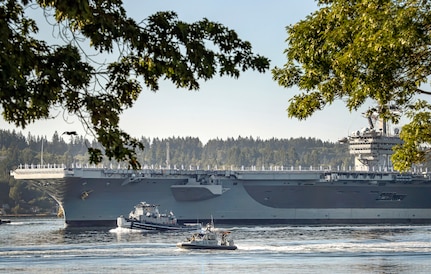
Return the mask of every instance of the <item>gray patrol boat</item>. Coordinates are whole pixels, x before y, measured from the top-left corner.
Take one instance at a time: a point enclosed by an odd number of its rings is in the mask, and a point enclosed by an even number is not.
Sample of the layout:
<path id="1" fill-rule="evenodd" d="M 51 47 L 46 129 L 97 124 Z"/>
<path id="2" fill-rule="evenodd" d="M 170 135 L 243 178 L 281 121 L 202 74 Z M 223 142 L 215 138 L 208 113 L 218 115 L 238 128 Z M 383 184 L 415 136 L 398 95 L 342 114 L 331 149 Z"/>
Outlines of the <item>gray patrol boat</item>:
<path id="1" fill-rule="evenodd" d="M 400 143 L 398 132 L 387 134 L 384 123 L 380 129 L 375 129 L 373 125 L 366 129 L 353 133 L 342 141 L 349 143 L 350 153 L 355 156 L 355 167 L 351 170 L 323 168 L 296 168 L 276 167 L 257 169 L 226 170 L 176 169 L 145 169 L 137 171 L 122 169 L 52 166 L 22 166 L 11 172 L 16 180 L 24 180 L 46 192 L 57 202 L 64 213 L 65 223 L 69 226 L 115 226 L 117 217 L 128 212 L 139 200 L 161 205 L 160 211 L 174 211 L 179 223 L 206 222 L 211 215 L 218 224 L 366 224 L 407 223 L 420 224 L 431 223 L 431 181 L 429 172 L 418 170 L 408 173 L 400 173 L 393 171 L 390 159 L 393 146 Z"/>

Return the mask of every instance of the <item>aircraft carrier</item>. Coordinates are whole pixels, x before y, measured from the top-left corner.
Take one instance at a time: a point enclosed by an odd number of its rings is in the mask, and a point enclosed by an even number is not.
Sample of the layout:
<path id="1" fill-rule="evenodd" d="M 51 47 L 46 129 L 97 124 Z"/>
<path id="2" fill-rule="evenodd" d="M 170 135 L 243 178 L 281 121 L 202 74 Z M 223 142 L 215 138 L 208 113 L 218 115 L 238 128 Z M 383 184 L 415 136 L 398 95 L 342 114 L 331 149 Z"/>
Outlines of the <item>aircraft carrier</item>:
<path id="1" fill-rule="evenodd" d="M 23 165 L 11 172 L 16 180 L 23 180 L 47 192 L 59 205 L 63 211 L 66 225 L 71 227 L 88 226 L 115 226 L 117 216 L 128 214 L 138 202 L 144 201 L 153 204 L 158 204 L 160 211 L 173 211 L 180 222 L 208 221 L 211 217 L 219 224 L 385 224 L 393 223 L 402 224 L 422 224 L 431 223 L 431 174 L 422 170 L 402 174 L 393 171 L 390 160 L 393 146 L 401 142 L 396 131 L 393 135 L 386 134 L 386 127 L 378 129 L 371 127 L 354 133 L 341 141 L 349 143 L 350 152 L 355 158 L 355 166 L 351 169 L 273 167 L 269 168 L 232 170 L 198 169 L 144 169 L 136 171 L 124 169 L 98 168 L 94 167 L 34 166 Z"/>

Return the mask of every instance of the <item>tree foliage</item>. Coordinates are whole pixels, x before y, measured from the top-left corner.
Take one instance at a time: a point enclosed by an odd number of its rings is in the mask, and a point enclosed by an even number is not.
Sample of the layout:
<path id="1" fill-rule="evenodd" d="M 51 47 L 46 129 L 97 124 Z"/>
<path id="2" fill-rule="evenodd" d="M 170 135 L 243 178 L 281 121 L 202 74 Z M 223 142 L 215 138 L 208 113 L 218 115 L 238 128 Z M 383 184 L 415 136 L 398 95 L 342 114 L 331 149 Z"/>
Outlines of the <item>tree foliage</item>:
<path id="1" fill-rule="evenodd" d="M 418 94 L 431 94 L 423 89 L 431 73 L 431 1 L 423 0 L 319 0 L 320 9 L 310 15 L 306 19 L 288 27 L 288 46 L 286 50 L 287 62 L 283 67 L 273 69 L 273 77 L 282 86 L 287 87 L 298 86 L 303 92 L 293 96 L 288 107 L 288 116 L 304 120 L 317 111 L 339 99 L 344 100 L 349 111 L 356 110 L 369 98 L 378 104 L 380 117 L 394 123 L 399 122 L 401 113 L 390 107 L 395 104 L 397 109 L 406 112 L 412 121 L 402 128 L 401 137 L 404 141 L 404 145 L 398 147 L 393 157 L 395 167 L 399 170 L 407 170 L 415 163 L 424 162 L 426 154 L 422 146 L 430 142 L 431 130 L 429 123 L 429 112 L 431 108 L 425 101 L 416 101 Z"/>
<path id="2" fill-rule="evenodd" d="M 89 147 L 91 162 L 100 162 L 103 156 L 120 161 L 128 161 L 132 168 L 136 168 L 140 165 L 136 158 L 136 149 L 143 149 L 143 144 L 119 128 L 119 116 L 127 108 L 132 107 L 144 85 L 154 91 L 159 90 L 158 82 L 162 79 L 167 79 L 173 82 L 177 87 L 195 90 L 199 88 L 199 80 L 207 80 L 219 75 L 238 77 L 241 71 L 251 69 L 263 72 L 269 68 L 269 60 L 253 53 L 250 43 L 239 39 L 236 33 L 222 25 L 205 19 L 194 23 L 187 23 L 179 20 L 174 12 L 159 12 L 138 23 L 127 15 L 120 0 L 78 0 L 74 1 L 58 0 L 0 0 L 0 107 L 5 120 L 23 128 L 30 123 L 40 119 L 49 119 L 53 108 L 78 116 L 105 149 Z M 59 44 L 50 44 L 46 41 L 38 38 L 38 22 L 26 14 L 27 8 L 42 9 L 47 18 L 54 18 L 53 29 L 58 30 Z M 100 54 L 109 54 L 114 61 L 100 61 L 83 48 L 88 48 Z"/>

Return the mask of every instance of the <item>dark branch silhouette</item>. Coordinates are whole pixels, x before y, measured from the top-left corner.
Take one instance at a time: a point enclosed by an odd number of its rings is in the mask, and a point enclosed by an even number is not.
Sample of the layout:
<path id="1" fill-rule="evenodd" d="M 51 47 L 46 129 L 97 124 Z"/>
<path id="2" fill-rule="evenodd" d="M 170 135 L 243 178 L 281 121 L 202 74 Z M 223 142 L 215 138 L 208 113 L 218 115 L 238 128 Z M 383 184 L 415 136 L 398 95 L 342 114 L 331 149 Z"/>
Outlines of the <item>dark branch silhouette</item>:
<path id="1" fill-rule="evenodd" d="M 431 95 L 431 92 L 420 89 L 418 89 L 419 93 L 424 94 Z"/>
<path id="2" fill-rule="evenodd" d="M 64 131 L 62 135 L 66 135 L 64 134 L 69 135 L 78 135 L 76 131 L 65 131 L 65 133 Z"/>

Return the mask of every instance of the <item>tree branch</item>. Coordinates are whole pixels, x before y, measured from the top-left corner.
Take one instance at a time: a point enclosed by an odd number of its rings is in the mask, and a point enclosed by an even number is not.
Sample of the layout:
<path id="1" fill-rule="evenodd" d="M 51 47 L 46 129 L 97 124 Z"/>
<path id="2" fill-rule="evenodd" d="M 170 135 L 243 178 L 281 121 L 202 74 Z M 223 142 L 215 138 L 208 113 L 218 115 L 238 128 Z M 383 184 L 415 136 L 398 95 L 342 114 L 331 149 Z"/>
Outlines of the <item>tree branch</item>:
<path id="1" fill-rule="evenodd" d="M 425 91 L 421 89 L 417 88 L 419 89 L 417 89 L 419 93 L 429 95 L 431 95 L 431 92 L 427 91 Z"/>

